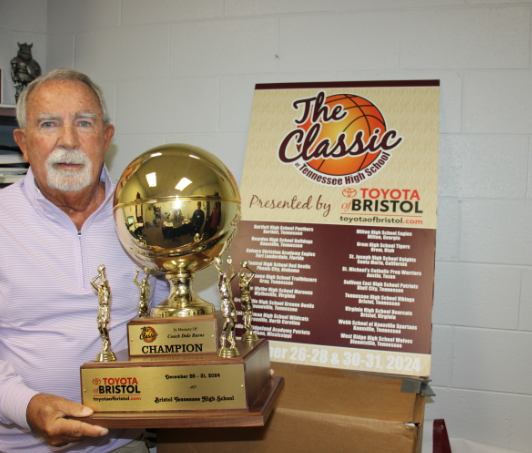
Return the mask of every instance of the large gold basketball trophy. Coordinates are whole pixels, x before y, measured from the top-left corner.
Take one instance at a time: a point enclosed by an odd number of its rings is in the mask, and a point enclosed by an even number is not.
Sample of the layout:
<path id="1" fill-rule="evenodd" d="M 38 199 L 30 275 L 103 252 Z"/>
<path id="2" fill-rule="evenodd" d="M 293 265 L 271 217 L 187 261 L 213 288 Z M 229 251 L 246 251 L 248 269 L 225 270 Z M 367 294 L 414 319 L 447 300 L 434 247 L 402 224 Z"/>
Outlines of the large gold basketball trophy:
<path id="1" fill-rule="evenodd" d="M 283 385 L 282 377 L 271 377 L 268 344 L 254 336 L 238 341 L 234 336 L 236 317 L 231 290 L 231 281 L 236 274 L 229 257 L 224 268 L 222 258 L 232 242 L 240 216 L 240 197 L 236 182 L 224 163 L 208 152 L 195 146 L 174 144 L 157 147 L 136 158 L 125 170 L 115 191 L 114 212 L 118 236 L 125 249 L 144 270 L 145 277 L 138 281 L 139 268 L 132 281 L 139 289 L 139 316 L 128 324 L 128 351 L 116 351 L 116 361 L 100 360 L 84 364 L 81 369 L 83 403 L 96 411 L 90 421 L 108 427 L 155 427 L 260 426 L 264 424 Z M 194 292 L 192 284 L 195 273 L 215 262 L 222 310 L 217 312 L 212 304 L 203 300 Z M 143 316 L 150 293 L 148 274 L 164 274 L 170 285 L 170 294 L 162 303 L 151 309 L 150 316 Z"/>

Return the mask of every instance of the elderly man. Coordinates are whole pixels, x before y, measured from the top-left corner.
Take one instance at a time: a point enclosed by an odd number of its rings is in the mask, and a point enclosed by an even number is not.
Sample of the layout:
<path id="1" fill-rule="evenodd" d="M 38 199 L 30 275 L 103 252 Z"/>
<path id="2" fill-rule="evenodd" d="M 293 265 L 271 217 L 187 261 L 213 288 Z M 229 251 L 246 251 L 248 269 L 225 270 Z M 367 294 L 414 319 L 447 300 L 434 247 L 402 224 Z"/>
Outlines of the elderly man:
<path id="1" fill-rule="evenodd" d="M 43 75 L 31 83 L 19 98 L 17 116 L 20 127 L 13 134 L 31 168 L 24 179 L 0 191 L 0 452 L 7 453 L 12 451 L 25 452 L 74 451 L 78 452 L 147 451 L 136 439 L 140 433 L 134 430 L 109 430 L 83 422 L 84 417 L 91 415 L 92 410 L 80 404 L 79 366 L 93 360 L 102 347 L 96 320 L 99 300 L 90 283 L 104 263 L 112 290 L 110 333 L 115 351 L 126 348 L 126 323 L 136 316 L 137 287 L 131 283 L 136 266 L 125 253 L 116 237 L 112 212 L 113 187 L 104 164 L 104 156 L 115 130 L 109 122 L 101 91 L 87 76 L 72 70 L 60 69 Z M 65 446 L 58 450 L 50 446 Z"/>

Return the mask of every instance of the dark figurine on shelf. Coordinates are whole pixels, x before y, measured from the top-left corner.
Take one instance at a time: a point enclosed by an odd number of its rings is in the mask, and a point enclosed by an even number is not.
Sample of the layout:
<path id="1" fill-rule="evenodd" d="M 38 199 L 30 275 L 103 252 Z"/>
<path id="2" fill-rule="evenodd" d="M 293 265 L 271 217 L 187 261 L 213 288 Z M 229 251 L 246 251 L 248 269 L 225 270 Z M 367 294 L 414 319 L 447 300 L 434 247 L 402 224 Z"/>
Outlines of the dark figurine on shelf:
<path id="1" fill-rule="evenodd" d="M 32 57 L 32 50 L 33 43 L 29 44 L 25 43 L 21 44 L 17 43 L 19 47 L 18 55 L 11 60 L 11 73 L 13 82 L 16 89 L 15 98 L 17 103 L 19 96 L 29 83 L 30 83 L 36 78 L 41 75 L 41 69 L 39 64 Z"/>

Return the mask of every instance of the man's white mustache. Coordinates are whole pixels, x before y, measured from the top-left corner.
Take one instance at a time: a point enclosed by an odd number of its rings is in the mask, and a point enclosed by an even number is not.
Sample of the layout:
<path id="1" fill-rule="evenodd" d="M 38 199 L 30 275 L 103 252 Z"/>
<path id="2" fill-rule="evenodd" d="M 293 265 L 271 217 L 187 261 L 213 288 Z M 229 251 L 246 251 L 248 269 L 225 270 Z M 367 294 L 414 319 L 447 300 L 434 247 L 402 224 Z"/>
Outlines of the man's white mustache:
<path id="1" fill-rule="evenodd" d="M 86 165 L 88 160 L 87 156 L 83 151 L 77 150 L 72 150 L 70 151 L 58 149 L 52 152 L 47 159 L 47 165 L 64 164 L 77 164 Z"/>

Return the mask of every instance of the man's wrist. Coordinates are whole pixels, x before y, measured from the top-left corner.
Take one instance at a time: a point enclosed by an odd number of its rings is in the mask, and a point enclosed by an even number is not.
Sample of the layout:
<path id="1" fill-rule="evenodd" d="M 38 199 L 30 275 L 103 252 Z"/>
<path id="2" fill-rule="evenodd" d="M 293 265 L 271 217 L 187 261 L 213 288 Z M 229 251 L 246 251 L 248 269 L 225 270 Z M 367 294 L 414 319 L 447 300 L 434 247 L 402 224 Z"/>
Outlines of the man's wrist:
<path id="1" fill-rule="evenodd" d="M 27 408 L 31 399 L 40 392 L 38 392 L 29 388 L 21 382 L 12 386 L 4 392 L 1 402 L 1 410 L 3 418 L 8 420 L 22 428 L 29 430 L 31 429 L 27 421 Z"/>

